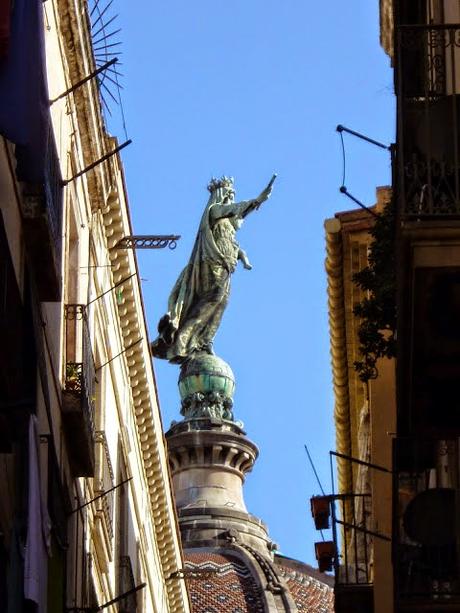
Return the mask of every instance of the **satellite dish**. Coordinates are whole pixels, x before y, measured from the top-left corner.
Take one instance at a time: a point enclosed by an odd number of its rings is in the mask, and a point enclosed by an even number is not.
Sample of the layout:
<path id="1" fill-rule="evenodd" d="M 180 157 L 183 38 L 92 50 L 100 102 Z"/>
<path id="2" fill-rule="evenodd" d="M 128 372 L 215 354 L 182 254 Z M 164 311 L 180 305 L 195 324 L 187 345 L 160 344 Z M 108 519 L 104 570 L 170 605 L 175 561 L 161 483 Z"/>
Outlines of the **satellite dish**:
<path id="1" fill-rule="evenodd" d="M 455 490 L 450 488 L 433 488 L 420 493 L 408 504 L 403 517 L 403 525 L 406 533 L 413 541 L 426 546 L 438 546 L 455 544 L 456 534 Z"/>

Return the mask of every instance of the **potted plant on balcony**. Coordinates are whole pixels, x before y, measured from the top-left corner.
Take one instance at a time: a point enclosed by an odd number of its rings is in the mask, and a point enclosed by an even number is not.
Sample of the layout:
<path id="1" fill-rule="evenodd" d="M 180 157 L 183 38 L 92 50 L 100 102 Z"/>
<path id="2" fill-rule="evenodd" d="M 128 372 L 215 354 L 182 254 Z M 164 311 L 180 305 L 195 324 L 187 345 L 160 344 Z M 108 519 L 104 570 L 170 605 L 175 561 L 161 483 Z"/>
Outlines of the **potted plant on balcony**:
<path id="1" fill-rule="evenodd" d="M 66 391 L 80 392 L 81 388 L 81 374 L 80 369 L 78 364 L 74 362 L 67 362 L 66 367 L 65 387 Z"/>

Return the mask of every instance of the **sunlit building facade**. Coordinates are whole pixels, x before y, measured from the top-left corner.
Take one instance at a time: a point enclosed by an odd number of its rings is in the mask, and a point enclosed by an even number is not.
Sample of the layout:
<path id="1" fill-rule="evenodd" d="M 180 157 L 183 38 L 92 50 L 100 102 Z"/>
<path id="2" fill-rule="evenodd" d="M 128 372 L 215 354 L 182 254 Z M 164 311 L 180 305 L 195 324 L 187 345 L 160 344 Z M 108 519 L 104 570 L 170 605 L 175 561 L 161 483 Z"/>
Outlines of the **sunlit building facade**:
<path id="1" fill-rule="evenodd" d="M 82 81 L 96 70 L 86 1 L 50 0 L 46 3 L 17 1 L 2 21 L 0 33 L 0 205 L 0 328 L 3 336 L 0 352 L 0 611 L 9 613 L 34 610 L 44 613 L 68 611 L 188 612 L 188 599 L 184 581 L 178 576 L 183 564 L 149 347 L 135 252 L 117 245 L 121 238 L 132 235 L 126 191 L 118 141 L 106 131 L 97 78 Z"/>
<path id="2" fill-rule="evenodd" d="M 366 210 L 361 209 L 339 213 L 325 222 L 327 255 L 326 268 L 328 283 L 328 304 L 335 406 L 336 449 L 333 458 L 337 463 L 337 491 L 312 499 L 312 509 L 317 527 L 321 516 L 315 517 L 315 506 L 324 501 L 328 520 L 326 527 L 333 527 L 329 562 L 335 573 L 335 611 L 350 612 L 390 611 L 393 599 L 391 561 L 392 493 L 391 465 L 392 461 L 392 434 L 396 423 L 394 359 L 379 358 L 371 372 L 361 373 L 355 368 L 355 363 L 362 359 L 359 327 L 360 321 L 354 311 L 367 295 L 355 282 L 356 275 L 369 266 L 369 252 L 372 241 L 371 231 L 375 222 L 375 215 L 381 214 L 390 203 L 392 191 L 388 188 L 378 188 L 377 203 Z"/>

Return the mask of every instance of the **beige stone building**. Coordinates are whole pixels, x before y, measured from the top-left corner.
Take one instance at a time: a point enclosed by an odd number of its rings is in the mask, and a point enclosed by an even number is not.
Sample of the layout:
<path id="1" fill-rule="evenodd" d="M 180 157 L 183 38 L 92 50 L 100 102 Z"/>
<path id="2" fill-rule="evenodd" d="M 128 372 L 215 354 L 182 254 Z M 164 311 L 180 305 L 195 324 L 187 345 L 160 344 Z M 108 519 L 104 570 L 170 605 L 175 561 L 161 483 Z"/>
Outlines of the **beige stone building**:
<path id="1" fill-rule="evenodd" d="M 354 276 L 368 265 L 369 248 L 372 238 L 369 233 L 374 223 L 374 213 L 381 213 L 391 197 L 390 188 L 378 188 L 377 193 L 377 204 L 368 210 L 361 209 L 339 213 L 325 222 L 327 255 L 328 301 L 332 365 L 335 402 L 336 454 L 338 477 L 337 491 L 329 499 L 334 508 L 332 515 L 335 532 L 335 610 L 341 612 L 378 611 L 382 613 L 391 611 L 393 597 L 391 563 L 392 491 L 391 469 L 392 459 L 392 433 L 396 425 L 394 361 L 385 358 L 378 360 L 374 376 L 363 382 L 353 364 L 361 359 L 358 329 L 360 321 L 354 314 L 354 309 L 363 299 L 364 293 L 354 281 Z"/>
<path id="2" fill-rule="evenodd" d="M 392 189 L 393 227 L 390 243 L 378 236 L 373 242 L 382 257 L 394 258 L 393 307 L 395 315 L 394 360 L 379 360 L 374 376 L 363 386 L 353 366 L 362 357 L 355 334 L 360 321 L 352 313 L 362 297 L 352 277 L 365 263 L 375 209 L 338 214 L 326 223 L 331 332 L 336 409 L 339 491 L 327 499 L 336 513 L 335 564 L 335 610 L 339 612 L 379 611 L 383 612 L 460 611 L 458 494 L 460 486 L 459 467 L 460 408 L 457 395 L 460 369 L 459 299 L 460 271 L 459 95 L 460 71 L 459 66 L 460 4 L 451 0 L 381 0 L 381 42 L 394 68 L 396 103 L 396 142 L 392 149 L 393 179 Z"/>
<path id="3" fill-rule="evenodd" d="M 119 240 L 132 234 L 122 163 L 116 149 L 120 143 L 106 131 L 97 81 L 94 77 L 59 98 L 62 94 L 96 71 L 86 2 L 82 0 L 54 0 L 26 4 L 18 0 L 0 37 L 2 99 L 9 101 L 0 110 L 0 246 L 0 329 L 3 337 L 0 352 L 0 612 L 35 611 L 53 613 L 67 611 L 188 612 L 186 585 L 177 572 L 183 565 L 148 340 L 135 253 L 132 249 L 116 248 Z M 46 57 L 46 77 L 43 72 L 42 51 Z M 12 73 L 14 86 L 7 88 Z"/>

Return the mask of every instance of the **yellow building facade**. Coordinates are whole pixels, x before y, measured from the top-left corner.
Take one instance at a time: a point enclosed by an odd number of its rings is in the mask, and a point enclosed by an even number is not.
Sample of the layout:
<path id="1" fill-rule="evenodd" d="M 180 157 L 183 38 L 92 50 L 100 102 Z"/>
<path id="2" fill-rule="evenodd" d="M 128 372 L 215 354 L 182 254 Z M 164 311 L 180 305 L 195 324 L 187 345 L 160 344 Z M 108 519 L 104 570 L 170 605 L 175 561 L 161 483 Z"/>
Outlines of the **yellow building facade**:
<path id="1" fill-rule="evenodd" d="M 338 491 L 328 498 L 334 508 L 332 516 L 335 538 L 335 610 L 339 612 L 391 612 L 393 604 L 391 553 L 392 511 L 392 442 L 396 426 L 395 387 L 394 360 L 379 358 L 373 378 L 362 382 L 354 364 L 361 359 L 358 330 L 360 321 L 353 311 L 363 299 L 365 292 L 356 284 L 354 276 L 368 266 L 368 255 L 372 238 L 369 233 L 374 223 L 374 214 L 380 214 L 391 198 L 391 189 L 380 187 L 377 191 L 377 204 L 366 211 L 362 209 L 340 213 L 325 222 L 327 255 L 326 268 L 328 283 L 328 305 L 335 404 L 336 450 L 334 456 L 337 461 Z"/>

